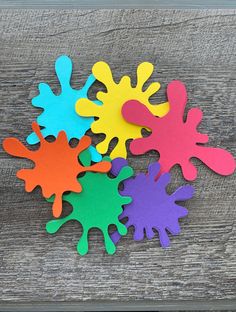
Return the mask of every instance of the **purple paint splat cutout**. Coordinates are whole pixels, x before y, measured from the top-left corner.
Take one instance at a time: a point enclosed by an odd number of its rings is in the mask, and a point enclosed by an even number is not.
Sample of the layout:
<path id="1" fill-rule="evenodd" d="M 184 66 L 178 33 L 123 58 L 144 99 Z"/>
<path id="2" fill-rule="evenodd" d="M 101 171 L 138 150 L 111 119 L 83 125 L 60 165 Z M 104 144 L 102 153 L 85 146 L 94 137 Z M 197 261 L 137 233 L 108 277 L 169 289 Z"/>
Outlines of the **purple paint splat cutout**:
<path id="1" fill-rule="evenodd" d="M 135 178 L 132 178 L 124 181 L 124 190 L 120 192 L 122 196 L 130 196 L 134 199 L 130 204 L 125 205 L 123 213 L 120 215 L 119 219 L 128 218 L 126 225 L 127 228 L 134 225 L 134 240 L 142 240 L 144 237 L 144 230 L 148 239 L 152 239 L 155 234 L 152 229 L 158 231 L 161 247 L 169 247 L 170 242 L 167 231 L 174 235 L 180 234 L 180 228 L 178 219 L 186 216 L 188 213 L 187 209 L 177 204 L 176 201 L 182 201 L 192 198 L 195 189 L 190 185 L 186 185 L 178 188 L 174 193 L 170 195 L 166 193 L 166 187 L 170 182 L 171 176 L 168 172 L 163 174 L 156 180 L 155 178 L 158 174 L 160 170 L 160 165 L 156 162 L 148 166 L 148 174 L 139 173 Z M 113 159 L 111 172 L 116 175 L 123 166 L 127 165 L 127 161 L 121 158 L 118 158 L 114 160 Z M 114 232 L 111 236 L 113 242 L 116 243 L 120 240 L 120 236 L 118 232 Z"/>

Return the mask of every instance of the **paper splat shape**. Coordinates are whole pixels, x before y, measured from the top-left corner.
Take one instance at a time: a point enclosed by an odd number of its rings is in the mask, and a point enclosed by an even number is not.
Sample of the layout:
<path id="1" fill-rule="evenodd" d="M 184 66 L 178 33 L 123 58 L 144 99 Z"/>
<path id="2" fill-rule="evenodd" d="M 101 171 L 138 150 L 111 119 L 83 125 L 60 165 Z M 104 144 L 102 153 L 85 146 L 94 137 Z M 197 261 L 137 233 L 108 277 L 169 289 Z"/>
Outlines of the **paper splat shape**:
<path id="1" fill-rule="evenodd" d="M 202 144 L 208 142 L 208 135 L 197 132 L 197 127 L 202 119 L 202 111 L 198 108 L 193 108 L 188 111 L 186 122 L 182 119 L 187 101 L 187 94 L 185 86 L 181 81 L 172 81 L 167 88 L 167 93 L 170 109 L 167 115 L 161 118 L 157 118 L 148 110 L 146 106 L 135 100 L 129 101 L 123 105 L 122 111 L 124 118 L 129 122 L 148 127 L 152 132 L 150 136 L 137 139 L 131 142 L 130 147 L 131 152 L 135 155 L 139 155 L 151 150 L 155 150 L 159 152 L 160 156 L 159 162 L 161 165 L 161 172 L 168 172 L 174 165 L 179 164 L 181 167 L 183 175 L 186 180 L 195 180 L 197 176 L 197 168 L 191 163 L 191 158 L 195 157 L 199 159 L 215 172 L 222 175 L 229 175 L 233 173 L 235 169 L 235 161 L 233 157 L 230 153 L 223 149 L 203 146 Z"/>
<path id="2" fill-rule="evenodd" d="M 32 99 L 32 105 L 39 108 L 43 109 L 42 114 L 37 118 L 37 122 L 40 126 L 44 127 L 41 132 L 44 138 L 50 135 L 56 137 L 60 131 L 65 131 L 69 141 L 73 138 L 80 139 L 90 127 L 94 119 L 92 118 L 84 118 L 75 113 L 75 104 L 78 99 L 83 98 L 87 98 L 88 91 L 92 84 L 94 83 L 95 79 L 93 75 L 89 76 L 85 84 L 81 90 L 76 90 L 71 87 L 70 82 L 72 74 L 72 61 L 68 56 L 62 55 L 56 60 L 55 69 L 57 76 L 61 86 L 61 92 L 59 95 L 55 95 L 48 84 L 44 83 L 39 83 L 39 95 Z M 92 145 L 90 148 L 93 161 L 101 161 L 101 156 Z M 27 137 L 27 142 L 30 144 L 34 144 L 40 141 L 34 132 Z M 101 103 L 98 101 L 94 101 L 94 106 Z"/>
<path id="3" fill-rule="evenodd" d="M 117 138 L 118 142 L 110 155 L 111 159 L 118 157 L 126 158 L 127 154 L 125 142 L 129 139 L 141 137 L 141 127 L 127 123 L 122 116 L 121 111 L 122 105 L 128 100 L 135 99 L 141 102 L 156 116 L 164 116 L 168 111 L 169 107 L 168 103 L 164 103 L 157 105 L 153 105 L 149 102 L 149 98 L 160 89 L 160 84 L 157 82 L 151 83 L 144 92 L 143 87 L 144 85 L 151 75 L 153 71 L 153 64 L 146 62 L 140 64 L 137 69 L 137 83 L 135 87 L 131 86 L 130 77 L 124 75 L 118 84 L 113 79 L 111 70 L 108 64 L 104 62 L 97 62 L 93 67 L 92 71 L 95 78 L 101 82 L 106 86 L 107 92 L 97 92 L 97 99 L 101 101 L 103 105 L 99 106 L 87 99 L 79 99 L 76 104 L 76 111 L 80 116 L 91 117 L 99 117 L 91 124 L 91 129 L 94 134 L 103 133 L 106 135 L 105 139 L 96 146 L 97 150 L 102 154 L 106 154 L 110 142 L 113 138 Z"/>
<path id="4" fill-rule="evenodd" d="M 169 173 L 165 173 L 160 176 L 158 180 L 154 179 L 159 174 L 160 166 L 158 162 L 151 164 L 148 168 L 148 174 L 140 173 L 134 178 L 124 181 L 124 189 L 120 192 L 122 196 L 129 196 L 132 198 L 132 202 L 126 205 L 123 212 L 118 219 L 128 218 L 126 225 L 127 228 L 134 225 L 134 240 L 143 240 L 145 232 L 148 239 L 152 239 L 155 234 L 153 230 L 157 231 L 159 235 L 160 243 L 162 247 L 168 247 L 170 243 L 170 240 L 167 233 L 169 232 L 174 235 L 180 234 L 179 219 L 185 217 L 188 213 L 187 209 L 177 204 L 176 202 L 186 200 L 192 198 L 194 191 L 193 187 L 189 185 L 179 187 L 174 193 L 170 195 L 166 193 L 166 187 L 170 182 L 171 177 Z M 112 162 L 112 170 L 117 173 L 124 164 L 121 160 L 117 158 Z M 117 243 L 120 238 L 119 232 L 114 232 L 111 237 L 114 243 Z"/>
<path id="5" fill-rule="evenodd" d="M 115 244 L 112 241 L 108 233 L 108 227 L 112 224 L 116 225 L 119 234 L 124 236 L 127 232 L 127 228 L 117 219 L 123 210 L 122 205 L 130 203 L 132 199 L 129 197 L 121 196 L 118 191 L 119 183 L 133 175 L 133 170 L 129 167 L 125 165 L 120 171 L 116 178 L 110 178 L 107 174 L 93 173 L 88 172 L 78 180 L 82 186 L 83 190 L 80 194 L 72 192 L 63 196 L 63 200 L 71 204 L 73 208 L 72 212 L 67 217 L 55 220 L 52 220 L 47 223 L 46 228 L 47 232 L 51 234 L 57 232 L 62 225 L 69 221 L 74 220 L 78 221 L 82 225 L 83 232 L 77 246 L 77 250 L 80 255 L 85 255 L 88 251 L 88 233 L 90 229 L 95 228 L 99 229 L 103 233 L 105 246 L 106 250 L 108 254 L 113 254 L 116 250 Z"/>
<path id="6" fill-rule="evenodd" d="M 42 190 L 43 196 L 47 198 L 55 194 L 55 200 L 53 206 L 53 216 L 58 218 L 61 214 L 62 208 L 62 194 L 66 191 L 82 192 L 81 184 L 77 181 L 77 177 L 80 173 L 88 171 L 103 172 L 107 172 L 110 170 L 111 166 L 110 162 L 100 162 L 90 166 L 84 166 L 79 163 L 78 156 L 81 152 L 89 147 L 91 143 L 91 139 L 87 136 L 83 136 L 76 147 L 70 147 L 66 134 L 64 131 L 59 132 L 58 136 L 54 142 L 48 142 L 44 139 L 37 123 L 33 122 L 31 127 L 40 140 L 40 146 L 38 150 L 32 151 L 28 149 L 16 138 L 8 138 L 3 141 L 3 147 L 5 151 L 11 155 L 18 157 L 27 158 L 35 163 L 35 167 L 32 169 L 22 169 L 17 172 L 17 177 L 25 181 L 25 191 L 30 192 L 37 186 L 41 186 Z"/>

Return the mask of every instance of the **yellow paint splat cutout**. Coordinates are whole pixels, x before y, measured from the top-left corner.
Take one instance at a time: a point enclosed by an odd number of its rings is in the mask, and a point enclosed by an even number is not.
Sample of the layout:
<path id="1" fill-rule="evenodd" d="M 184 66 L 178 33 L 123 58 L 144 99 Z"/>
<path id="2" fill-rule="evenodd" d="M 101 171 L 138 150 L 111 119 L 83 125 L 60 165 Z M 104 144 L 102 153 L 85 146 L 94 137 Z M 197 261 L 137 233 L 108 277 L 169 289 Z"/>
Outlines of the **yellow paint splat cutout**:
<path id="1" fill-rule="evenodd" d="M 97 99 L 103 102 L 101 106 L 96 105 L 96 104 L 88 99 L 79 99 L 76 103 L 76 111 L 80 116 L 89 117 L 96 117 L 100 118 L 92 122 L 91 129 L 94 134 L 103 133 L 106 135 L 105 139 L 96 146 L 98 152 L 102 154 L 106 153 L 108 149 L 110 141 L 114 138 L 118 139 L 117 145 L 114 148 L 110 155 L 111 160 L 117 157 L 127 158 L 126 143 L 127 140 L 142 137 L 141 132 L 142 127 L 126 122 L 123 117 L 121 112 L 123 104 L 129 100 L 137 100 L 142 103 L 156 116 L 161 117 L 168 113 L 169 107 L 168 102 L 162 103 L 158 105 L 153 105 L 149 102 L 149 98 L 160 89 L 160 82 L 153 82 L 143 92 L 143 86 L 153 73 L 154 68 L 152 64 L 148 62 L 144 62 L 139 65 L 137 69 L 137 83 L 135 87 L 131 87 L 131 81 L 129 76 L 123 76 L 119 83 L 114 82 L 111 70 L 107 63 L 101 61 L 94 64 L 92 71 L 95 78 L 101 82 L 106 86 L 107 92 L 97 92 Z"/>

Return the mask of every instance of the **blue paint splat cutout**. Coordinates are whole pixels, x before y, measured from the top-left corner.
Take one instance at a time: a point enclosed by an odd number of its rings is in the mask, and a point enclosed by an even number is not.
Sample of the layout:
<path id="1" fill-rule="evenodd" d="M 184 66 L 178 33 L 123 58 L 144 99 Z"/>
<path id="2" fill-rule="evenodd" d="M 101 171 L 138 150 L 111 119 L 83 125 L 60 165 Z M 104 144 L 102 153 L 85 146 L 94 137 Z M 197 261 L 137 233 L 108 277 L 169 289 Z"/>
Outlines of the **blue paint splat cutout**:
<path id="1" fill-rule="evenodd" d="M 50 135 L 57 137 L 59 132 L 63 130 L 66 132 L 68 140 L 73 138 L 80 139 L 86 132 L 90 128 L 91 124 L 94 120 L 94 118 L 82 117 L 75 113 L 75 104 L 78 99 L 83 98 L 88 98 L 88 90 L 95 81 L 95 78 L 91 73 L 82 89 L 78 90 L 73 89 L 70 84 L 72 73 L 72 61 L 67 55 L 63 55 L 58 57 L 55 63 L 55 71 L 61 86 L 61 92 L 59 95 L 55 95 L 48 84 L 44 83 L 39 83 L 39 95 L 32 99 L 32 105 L 43 109 L 44 111 L 37 118 L 37 123 L 44 128 L 41 132 L 44 138 Z M 97 152 L 95 148 L 91 146 L 90 149 L 92 160 L 96 162 L 101 160 L 101 155 Z M 40 141 L 34 132 L 27 137 L 27 142 L 30 144 L 35 144 Z M 97 105 L 101 105 L 101 101 L 94 101 Z"/>

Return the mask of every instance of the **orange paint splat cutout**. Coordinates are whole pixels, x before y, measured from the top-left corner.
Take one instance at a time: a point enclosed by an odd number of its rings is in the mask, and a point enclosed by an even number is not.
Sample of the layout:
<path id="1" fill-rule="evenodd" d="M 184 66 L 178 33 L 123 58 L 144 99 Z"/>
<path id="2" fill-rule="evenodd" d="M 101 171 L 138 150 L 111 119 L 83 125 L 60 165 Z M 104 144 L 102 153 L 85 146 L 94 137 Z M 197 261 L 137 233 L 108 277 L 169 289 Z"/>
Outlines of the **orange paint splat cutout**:
<path id="1" fill-rule="evenodd" d="M 9 154 L 18 157 L 27 158 L 35 163 L 35 167 L 31 169 L 22 169 L 17 172 L 17 177 L 25 181 L 25 190 L 30 193 L 37 186 L 41 186 L 43 197 L 48 198 L 55 194 L 55 200 L 53 206 L 53 217 L 60 217 L 62 210 L 62 196 L 65 191 L 81 192 L 82 188 L 77 178 L 80 173 L 88 171 L 105 173 L 109 171 L 111 167 L 110 162 L 105 161 L 99 162 L 90 166 L 84 166 L 78 162 L 78 155 L 92 144 L 89 136 L 83 136 L 76 147 L 70 147 L 66 134 L 64 131 L 59 132 L 57 139 L 53 142 L 49 142 L 44 139 L 41 133 L 39 125 L 35 122 L 32 123 L 32 128 L 40 140 L 40 146 L 38 150 L 32 151 L 28 149 L 16 138 L 8 138 L 3 141 L 3 149 Z"/>

